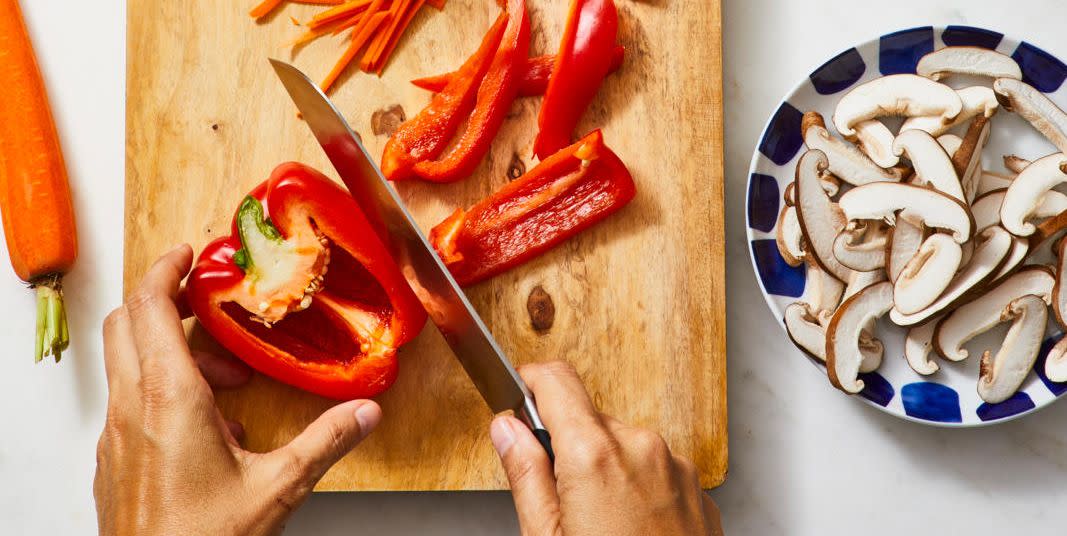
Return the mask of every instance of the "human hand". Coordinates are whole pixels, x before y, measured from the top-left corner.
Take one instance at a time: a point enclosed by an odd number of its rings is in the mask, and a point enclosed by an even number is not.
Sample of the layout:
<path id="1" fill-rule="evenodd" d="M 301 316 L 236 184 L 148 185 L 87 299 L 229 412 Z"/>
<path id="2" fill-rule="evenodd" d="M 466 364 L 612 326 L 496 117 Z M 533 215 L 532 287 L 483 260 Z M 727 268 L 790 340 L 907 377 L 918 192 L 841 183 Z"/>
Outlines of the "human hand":
<path id="1" fill-rule="evenodd" d="M 564 535 L 722 535 L 719 508 L 701 488 L 696 469 L 691 461 L 672 454 L 663 439 L 655 432 L 627 425 L 596 410 L 574 368 L 564 361 L 523 366 L 519 372 L 535 396 L 543 422 L 552 435 L 552 444 L 556 457 L 554 468 L 532 433 L 521 421 L 509 416 L 498 416 L 492 423 L 490 433 L 510 483 L 523 536 Z"/>
<path id="2" fill-rule="evenodd" d="M 302 503 L 327 470 L 373 430 L 382 416 L 377 403 L 361 399 L 340 404 L 325 412 L 288 444 L 270 453 L 253 453 L 240 448 L 239 439 L 244 434 L 239 424 L 226 422 L 215 404 L 212 388 L 235 387 L 247 381 L 252 372 L 241 362 L 190 351 L 181 322 L 178 300 L 180 282 L 191 266 L 192 250 L 185 244 L 159 258 L 126 303 L 111 313 L 104 323 L 104 352 L 109 394 L 106 424 L 98 445 L 94 491 L 101 534 L 278 534 L 293 510 Z"/>

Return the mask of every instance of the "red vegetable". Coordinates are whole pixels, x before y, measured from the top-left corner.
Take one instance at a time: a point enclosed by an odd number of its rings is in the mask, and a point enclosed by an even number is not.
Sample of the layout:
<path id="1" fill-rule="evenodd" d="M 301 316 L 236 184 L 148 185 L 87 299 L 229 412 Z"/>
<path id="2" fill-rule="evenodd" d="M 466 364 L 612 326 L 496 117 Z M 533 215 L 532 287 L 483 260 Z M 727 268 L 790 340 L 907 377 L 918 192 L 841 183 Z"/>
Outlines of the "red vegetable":
<path id="1" fill-rule="evenodd" d="M 618 24 L 616 7 L 613 0 L 572 0 L 556 62 L 548 84 L 538 121 L 540 130 L 534 142 L 534 151 L 541 159 L 570 144 L 573 132 L 584 111 L 592 100 L 610 69 L 611 59 L 615 45 Z"/>
<path id="2" fill-rule="evenodd" d="M 390 180 L 402 180 L 415 177 L 434 182 L 452 182 L 469 176 L 488 151 L 492 141 L 504 120 L 518 90 L 518 82 L 523 71 L 529 47 L 530 29 L 524 0 L 509 0 L 502 37 L 497 38 L 501 19 L 491 28 L 477 52 L 461 67 L 460 74 L 417 115 L 401 125 L 387 143 L 383 155 L 382 170 Z M 454 137 L 455 141 L 447 154 L 440 156 Z M 465 118 L 465 129 L 456 135 Z M 476 87 L 476 97 L 471 98 Z"/>
<path id="3" fill-rule="evenodd" d="M 351 196 L 345 190 L 311 168 L 295 163 L 279 165 L 269 179 L 247 196 L 234 217 L 232 235 L 214 241 L 202 251 L 186 285 L 190 306 L 201 323 L 222 345 L 257 370 L 280 381 L 329 398 L 348 399 L 376 396 L 394 382 L 398 370 L 396 350 L 419 333 L 427 316 L 394 261 Z"/>
<path id="4" fill-rule="evenodd" d="M 551 73 L 556 62 L 556 54 L 549 54 L 527 58 L 525 70 L 519 82 L 518 96 L 523 97 L 543 95 L 547 87 Z M 410 80 L 413 85 L 436 93 L 442 91 L 453 79 L 457 75 L 456 71 Z M 625 48 L 620 45 L 616 45 L 613 51 L 609 72 L 614 72 L 621 66 L 625 55 Z"/>
<path id="5" fill-rule="evenodd" d="M 625 165 L 604 143 L 601 132 L 596 130 L 574 144 L 546 158 L 531 170 L 466 211 L 460 209 L 432 229 L 430 241 L 459 283 L 469 285 L 486 279 L 532 259 L 617 211 L 635 196 L 635 185 Z"/>

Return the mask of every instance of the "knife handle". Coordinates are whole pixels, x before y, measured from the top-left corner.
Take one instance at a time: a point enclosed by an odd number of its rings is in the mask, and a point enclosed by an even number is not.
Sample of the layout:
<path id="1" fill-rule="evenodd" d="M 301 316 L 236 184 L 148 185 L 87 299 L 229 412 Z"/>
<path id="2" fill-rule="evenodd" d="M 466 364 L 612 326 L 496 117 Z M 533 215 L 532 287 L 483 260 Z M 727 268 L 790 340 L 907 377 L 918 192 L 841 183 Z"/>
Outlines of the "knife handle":
<path id="1" fill-rule="evenodd" d="M 555 458 L 554 452 L 551 443 L 551 438 L 549 433 L 547 430 L 540 428 L 532 428 L 533 433 L 546 452 L 551 463 L 554 464 Z"/>

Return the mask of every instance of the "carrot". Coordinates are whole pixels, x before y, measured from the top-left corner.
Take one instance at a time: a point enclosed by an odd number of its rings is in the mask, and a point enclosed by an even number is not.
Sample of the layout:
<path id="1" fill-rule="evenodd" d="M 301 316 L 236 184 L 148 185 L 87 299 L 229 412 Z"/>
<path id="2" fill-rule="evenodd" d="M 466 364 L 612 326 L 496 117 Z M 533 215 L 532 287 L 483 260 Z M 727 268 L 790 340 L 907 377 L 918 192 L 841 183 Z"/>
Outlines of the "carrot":
<path id="1" fill-rule="evenodd" d="M 341 33 L 345 30 L 353 27 L 358 25 L 362 22 L 363 18 L 363 14 L 361 13 L 341 22 L 334 27 L 331 31 L 332 35 L 337 35 Z"/>
<path id="2" fill-rule="evenodd" d="M 401 21 L 404 11 L 408 7 L 410 0 L 397 0 L 389 12 L 389 24 L 387 29 L 379 32 L 369 46 L 361 61 L 360 68 L 365 72 L 370 72 L 377 65 L 377 61 L 384 49 L 390 37 L 395 31 L 396 28 Z"/>
<path id="3" fill-rule="evenodd" d="M 289 0 L 295 3 L 313 5 L 337 5 L 343 3 L 343 0 Z"/>
<path id="4" fill-rule="evenodd" d="M 375 12 L 377 7 L 381 4 L 383 0 L 374 0 L 371 7 L 376 9 L 369 9 L 364 21 L 354 28 L 352 40 L 348 48 L 321 84 L 323 92 L 327 92 L 366 43 L 372 34 L 389 13 L 385 11 Z"/>
<path id="5" fill-rule="evenodd" d="M 72 268 L 77 256 L 77 239 L 73 205 L 63 156 L 44 84 L 22 15 L 18 0 L 0 0 L 0 56 L 3 60 L 4 97 L 0 101 L 0 210 L 11 263 L 17 276 L 28 283 L 37 291 L 37 336 L 35 348 L 35 361 L 50 355 L 58 362 L 69 341 L 62 297 L 61 276 Z"/>
<path id="6" fill-rule="evenodd" d="M 380 76 L 392 53 L 398 44 L 400 39 L 403 35 L 412 20 L 426 2 L 426 0 L 414 0 L 414 5 L 408 11 L 399 25 L 397 30 L 391 37 L 378 63 L 376 71 Z"/>
<path id="7" fill-rule="evenodd" d="M 367 8 L 372 4 L 374 0 L 351 0 L 315 15 L 308 23 L 308 27 L 313 28 L 335 21 L 348 18 L 349 16 L 366 11 L 374 11 Z"/>
<path id="8" fill-rule="evenodd" d="M 249 16 L 256 19 L 261 18 L 271 13 L 275 9 L 282 4 L 283 0 L 265 0 L 256 6 L 249 12 Z"/>

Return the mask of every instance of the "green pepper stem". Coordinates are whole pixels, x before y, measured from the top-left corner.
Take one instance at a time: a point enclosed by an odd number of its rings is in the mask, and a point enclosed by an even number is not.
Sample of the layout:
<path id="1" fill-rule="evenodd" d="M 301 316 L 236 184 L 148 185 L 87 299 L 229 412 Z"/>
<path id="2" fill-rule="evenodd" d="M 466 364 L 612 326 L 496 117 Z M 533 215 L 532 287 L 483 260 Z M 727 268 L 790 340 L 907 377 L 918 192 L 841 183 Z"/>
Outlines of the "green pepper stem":
<path id="1" fill-rule="evenodd" d="M 41 362 L 45 356 L 53 356 L 56 362 L 60 361 L 62 353 L 69 345 L 69 335 L 59 276 L 49 276 L 42 281 L 35 283 L 37 302 L 36 327 L 35 362 Z"/>

